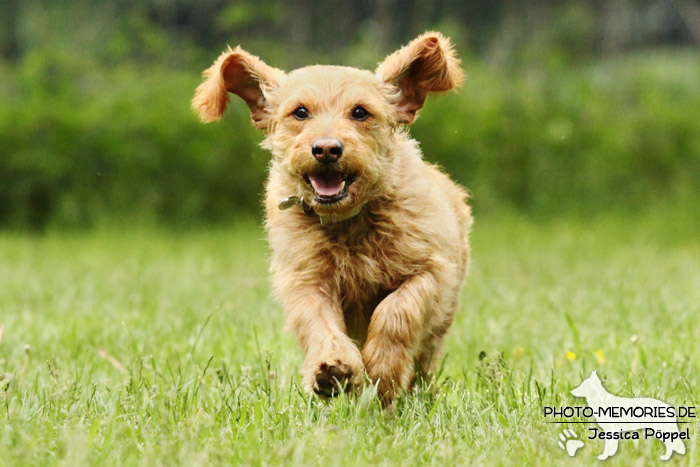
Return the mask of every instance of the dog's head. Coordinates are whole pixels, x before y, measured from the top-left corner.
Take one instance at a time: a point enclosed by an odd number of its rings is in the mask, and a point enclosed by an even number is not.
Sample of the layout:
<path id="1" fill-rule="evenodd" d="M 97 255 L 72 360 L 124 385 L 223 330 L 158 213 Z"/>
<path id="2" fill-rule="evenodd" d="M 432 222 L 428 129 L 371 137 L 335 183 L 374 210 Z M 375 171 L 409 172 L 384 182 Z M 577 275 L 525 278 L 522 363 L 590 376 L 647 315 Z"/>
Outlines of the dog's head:
<path id="1" fill-rule="evenodd" d="M 209 69 L 204 72 L 205 80 L 197 89 L 191 106 L 204 122 L 219 120 L 228 104 L 228 93 L 236 94 L 247 103 L 255 126 L 266 132 L 265 147 L 271 150 L 275 159 L 274 167 L 288 174 L 286 184 L 290 195 L 303 196 L 318 214 L 347 212 L 365 203 L 384 190 L 383 184 L 393 161 L 394 134 L 400 126 L 414 121 L 429 92 L 444 92 L 461 85 L 464 77 L 450 41 L 438 33 L 425 33 L 385 59 L 374 72 L 347 67 L 331 66 L 310 66 L 287 73 L 272 67 L 239 47 L 223 53 Z"/>
<path id="2" fill-rule="evenodd" d="M 594 370 L 588 378 L 583 381 L 580 385 L 572 390 L 570 393 L 576 397 L 586 398 L 591 397 L 599 393 L 601 388 L 602 388 L 602 384 L 598 376 L 596 371 Z"/>

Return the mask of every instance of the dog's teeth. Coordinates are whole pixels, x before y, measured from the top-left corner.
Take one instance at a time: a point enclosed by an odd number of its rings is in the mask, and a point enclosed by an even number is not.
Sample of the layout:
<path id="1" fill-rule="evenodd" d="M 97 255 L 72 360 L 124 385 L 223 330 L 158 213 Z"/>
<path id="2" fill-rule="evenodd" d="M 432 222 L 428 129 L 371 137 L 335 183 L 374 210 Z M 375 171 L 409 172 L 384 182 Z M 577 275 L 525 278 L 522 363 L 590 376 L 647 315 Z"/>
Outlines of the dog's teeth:
<path id="1" fill-rule="evenodd" d="M 340 188 L 339 192 L 343 192 L 343 189 L 344 191 L 346 185 L 346 181 L 344 180 L 343 180 L 341 185 Z"/>

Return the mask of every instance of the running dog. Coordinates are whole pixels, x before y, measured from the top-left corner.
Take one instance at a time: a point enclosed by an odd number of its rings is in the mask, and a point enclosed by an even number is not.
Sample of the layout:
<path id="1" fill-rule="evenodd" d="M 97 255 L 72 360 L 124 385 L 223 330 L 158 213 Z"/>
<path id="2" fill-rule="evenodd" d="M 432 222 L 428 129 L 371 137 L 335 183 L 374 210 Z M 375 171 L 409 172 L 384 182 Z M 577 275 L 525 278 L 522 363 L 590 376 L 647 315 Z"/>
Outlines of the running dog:
<path id="1" fill-rule="evenodd" d="M 428 94 L 448 91 L 460 86 L 464 76 L 450 40 L 437 33 L 428 31 L 388 57 L 373 72 L 344 66 L 310 66 L 285 73 L 239 47 L 225 51 L 206 72 L 191 105 L 204 123 L 221 119 L 232 92 L 248 105 L 254 125 L 266 134 L 262 146 L 273 154 L 265 191 L 266 226 L 272 253 L 273 288 L 306 355 L 302 371 L 303 387 L 324 397 L 334 396 L 343 388 L 360 385 L 365 373 L 376 386 L 385 404 L 412 384 L 417 370 L 429 371 L 459 305 L 459 292 L 466 278 L 469 253 L 468 234 L 472 221 L 465 191 L 435 166 L 424 161 L 417 142 L 411 139 L 405 127 L 414 122 Z"/>

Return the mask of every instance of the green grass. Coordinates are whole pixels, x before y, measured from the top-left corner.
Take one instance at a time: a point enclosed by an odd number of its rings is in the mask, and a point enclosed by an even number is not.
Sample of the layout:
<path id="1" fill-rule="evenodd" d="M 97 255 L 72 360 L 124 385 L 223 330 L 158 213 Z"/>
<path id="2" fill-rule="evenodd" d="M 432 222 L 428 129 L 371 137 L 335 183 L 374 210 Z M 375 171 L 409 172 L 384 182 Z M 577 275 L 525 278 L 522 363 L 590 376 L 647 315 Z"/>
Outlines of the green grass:
<path id="1" fill-rule="evenodd" d="M 440 375 L 397 402 L 393 416 L 382 411 L 369 390 L 361 397 L 343 396 L 326 404 L 301 392 L 298 373 L 302 357 L 293 336 L 283 330 L 284 314 L 269 297 L 264 235 L 253 222 L 225 229 L 174 233 L 151 229 L 107 229 L 88 233 L 54 232 L 41 236 L 0 233 L 0 324 L 5 324 L 0 343 L 0 465 L 119 465 L 306 464 L 315 465 L 590 464 L 602 450 L 603 441 L 591 441 L 571 460 L 555 444 L 563 425 L 546 424 L 542 405 L 585 405 L 568 392 L 596 367 L 613 394 L 658 397 L 674 405 L 698 404 L 700 309 L 700 216 L 680 208 L 661 208 L 642 215 L 539 221 L 508 215 L 495 215 L 474 225 L 472 273 L 463 295 L 462 309 L 446 341 L 446 356 Z M 664 452 L 661 442 L 643 440 L 636 445 L 624 440 L 609 465 L 649 464 Z M 696 465 L 700 462 L 696 425 L 690 423 L 691 437 L 686 456 L 674 456 L 673 464 Z M 573 427 L 583 436 L 585 424 Z"/>

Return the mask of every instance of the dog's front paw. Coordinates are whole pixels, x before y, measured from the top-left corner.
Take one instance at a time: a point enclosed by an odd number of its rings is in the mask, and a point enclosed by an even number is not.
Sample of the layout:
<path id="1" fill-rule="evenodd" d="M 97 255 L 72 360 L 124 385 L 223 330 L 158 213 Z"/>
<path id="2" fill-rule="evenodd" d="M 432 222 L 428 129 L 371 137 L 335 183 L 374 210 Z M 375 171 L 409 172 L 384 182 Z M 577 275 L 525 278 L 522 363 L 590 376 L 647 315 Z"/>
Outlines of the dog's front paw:
<path id="1" fill-rule="evenodd" d="M 354 372 L 348 365 L 344 364 L 337 359 L 332 365 L 325 362 L 321 363 L 315 375 L 313 387 L 313 391 L 317 394 L 323 397 L 333 397 L 347 390 L 352 383 Z"/>
<path id="2" fill-rule="evenodd" d="M 392 344 L 382 341 L 375 340 L 367 343 L 362 351 L 363 359 L 367 374 L 371 380 L 377 387 L 377 393 L 385 406 L 390 404 L 397 393 L 408 386 L 408 381 L 411 376 L 408 354 L 404 347 Z"/>
<path id="3" fill-rule="evenodd" d="M 304 367 L 303 376 L 303 385 L 307 392 L 313 392 L 324 398 L 330 397 L 334 397 L 341 393 L 352 389 L 355 384 L 360 381 L 363 370 L 361 363 L 361 358 L 358 351 L 356 356 L 346 356 L 346 358 L 334 358 L 318 359 L 313 356 L 307 357 Z"/>

